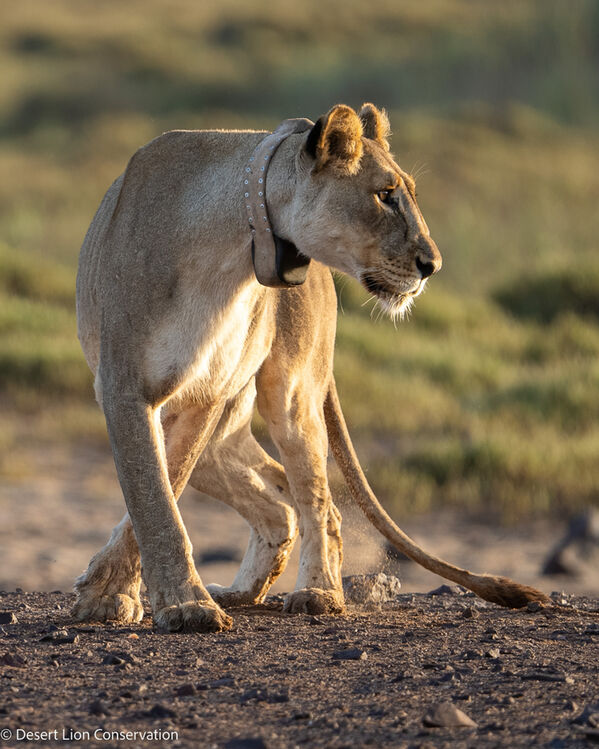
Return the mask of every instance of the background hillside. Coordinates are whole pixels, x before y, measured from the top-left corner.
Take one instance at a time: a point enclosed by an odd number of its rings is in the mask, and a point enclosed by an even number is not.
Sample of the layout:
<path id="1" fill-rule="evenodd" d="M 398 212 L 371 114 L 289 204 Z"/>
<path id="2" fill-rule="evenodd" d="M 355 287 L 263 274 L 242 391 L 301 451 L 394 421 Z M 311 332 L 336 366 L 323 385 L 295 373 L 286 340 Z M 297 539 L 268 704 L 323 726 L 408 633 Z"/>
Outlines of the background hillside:
<path id="1" fill-rule="evenodd" d="M 590 0 L 503 0 L 430 0 L 425 3 L 267 0 L 206 2 L 145 0 L 24 0 L 0 5 L 0 251 L 0 480 L 25 481 L 39 470 L 39 451 L 84 444 L 106 446 L 103 422 L 93 402 L 91 380 L 75 337 L 74 282 L 79 245 L 102 195 L 138 146 L 168 128 L 275 127 L 283 117 L 317 117 L 339 101 L 358 107 L 366 99 L 388 109 L 393 129 L 392 147 L 402 166 L 417 176 L 420 205 L 444 257 L 444 266 L 408 320 L 395 329 L 388 321 L 371 319 L 366 297 L 354 282 L 339 279 L 340 311 L 336 371 L 344 409 L 374 488 L 397 515 L 453 505 L 512 522 L 539 513 L 569 514 L 598 500 L 599 474 L 599 4 Z"/>

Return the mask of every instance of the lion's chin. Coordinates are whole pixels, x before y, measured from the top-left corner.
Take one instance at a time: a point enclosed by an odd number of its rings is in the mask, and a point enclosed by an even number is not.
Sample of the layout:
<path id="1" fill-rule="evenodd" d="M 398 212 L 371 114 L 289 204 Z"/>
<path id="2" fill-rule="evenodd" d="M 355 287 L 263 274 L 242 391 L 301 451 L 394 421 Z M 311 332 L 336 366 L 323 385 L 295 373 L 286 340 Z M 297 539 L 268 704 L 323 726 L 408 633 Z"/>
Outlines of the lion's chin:
<path id="1" fill-rule="evenodd" d="M 361 280 L 365 288 L 374 295 L 377 300 L 377 306 L 395 322 L 397 320 L 403 320 L 409 313 L 413 305 L 415 299 L 423 290 L 425 283 L 424 281 L 420 282 L 415 288 L 408 291 L 396 292 L 387 284 L 366 274 Z"/>
<path id="2" fill-rule="evenodd" d="M 403 320 L 410 312 L 414 302 L 414 295 L 410 294 L 405 294 L 388 296 L 382 294 L 377 296 L 377 302 L 385 313 L 395 322 L 397 320 Z"/>

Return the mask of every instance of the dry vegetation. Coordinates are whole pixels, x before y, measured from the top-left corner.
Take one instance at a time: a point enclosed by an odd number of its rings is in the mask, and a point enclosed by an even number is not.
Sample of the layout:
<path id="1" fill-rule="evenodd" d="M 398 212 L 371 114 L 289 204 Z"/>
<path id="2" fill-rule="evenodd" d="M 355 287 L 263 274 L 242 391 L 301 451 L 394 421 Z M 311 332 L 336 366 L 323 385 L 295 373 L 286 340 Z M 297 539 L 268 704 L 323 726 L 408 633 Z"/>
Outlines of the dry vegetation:
<path id="1" fill-rule="evenodd" d="M 510 520 L 543 511 L 567 514 L 596 500 L 599 478 L 599 267 L 595 261 L 599 231 L 599 132 L 599 13 L 594 2 L 435 0 L 427 3 L 269 2 L 116 1 L 24 0 L 0 8 L 0 237 L 0 401 L 7 418 L 0 437 L 0 474 L 30 470 L 14 456 L 51 440 L 104 439 L 102 421 L 92 402 L 91 382 L 74 333 L 74 282 L 77 251 L 101 195 L 137 147 L 165 129 L 197 127 L 273 127 L 286 116 L 317 116 L 339 100 L 356 106 L 366 99 L 388 108 L 394 130 L 393 147 L 402 165 L 418 174 L 419 200 L 446 262 L 409 320 L 396 330 L 386 320 L 373 321 L 361 290 L 339 278 L 341 304 L 336 371 L 345 410 L 374 487 L 397 514 L 444 504 L 488 511 Z"/>

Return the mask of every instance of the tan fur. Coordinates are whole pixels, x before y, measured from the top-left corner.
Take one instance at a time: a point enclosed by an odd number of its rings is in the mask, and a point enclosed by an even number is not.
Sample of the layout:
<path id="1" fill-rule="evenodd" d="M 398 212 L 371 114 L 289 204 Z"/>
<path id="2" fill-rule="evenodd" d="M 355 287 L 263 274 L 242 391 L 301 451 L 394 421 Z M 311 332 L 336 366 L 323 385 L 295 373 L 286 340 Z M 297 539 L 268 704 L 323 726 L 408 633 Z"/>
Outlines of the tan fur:
<path id="1" fill-rule="evenodd" d="M 390 124 L 386 112 L 378 109 L 371 103 L 365 103 L 360 110 L 359 115 L 363 128 L 363 136 L 376 141 L 389 151 L 390 147 L 388 139 L 391 133 Z"/>
<path id="2" fill-rule="evenodd" d="M 331 499 L 326 470 L 328 439 L 336 440 L 330 409 L 324 414 L 334 389 L 332 366 L 337 302 L 328 265 L 352 275 L 369 288 L 392 315 L 402 312 L 442 261 L 415 202 L 412 179 L 389 156 L 384 115 L 367 104 L 360 115 L 340 104 L 323 117 L 314 133 L 291 135 L 275 153 L 268 175 L 268 207 L 274 231 L 313 259 L 305 285 L 285 291 L 260 286 L 254 277 L 242 189 L 244 165 L 265 134 L 248 131 L 179 131 L 167 133 L 140 149 L 107 193 L 91 225 L 81 251 L 77 288 L 78 335 L 95 378 L 96 396 L 103 409 L 128 513 L 76 584 L 75 616 L 80 619 L 135 621 L 143 616 L 138 593 L 143 573 L 156 623 L 162 629 L 206 631 L 230 628 L 231 620 L 219 604 L 260 602 L 285 565 L 298 531 L 302 539 L 297 589 L 286 598 L 286 611 L 342 611 L 340 516 Z M 238 575 L 230 588 L 205 587 L 196 572 L 190 543 L 176 503 L 187 482 L 235 507 L 251 526 L 250 542 Z M 279 452 L 282 465 L 263 452 L 251 433 L 250 422 L 256 400 Z M 393 205 L 381 203 L 381 190 L 389 190 Z"/>

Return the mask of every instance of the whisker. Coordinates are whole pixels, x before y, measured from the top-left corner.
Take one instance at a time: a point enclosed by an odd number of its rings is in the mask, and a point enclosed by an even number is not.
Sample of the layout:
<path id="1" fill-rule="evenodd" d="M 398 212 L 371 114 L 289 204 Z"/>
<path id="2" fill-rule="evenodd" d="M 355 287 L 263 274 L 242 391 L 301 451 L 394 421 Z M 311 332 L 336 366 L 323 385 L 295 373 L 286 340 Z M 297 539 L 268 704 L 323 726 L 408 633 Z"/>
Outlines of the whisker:
<path id="1" fill-rule="evenodd" d="M 375 295 L 372 295 L 364 301 L 361 306 L 362 307 L 363 307 L 374 299 L 376 299 Z"/>

